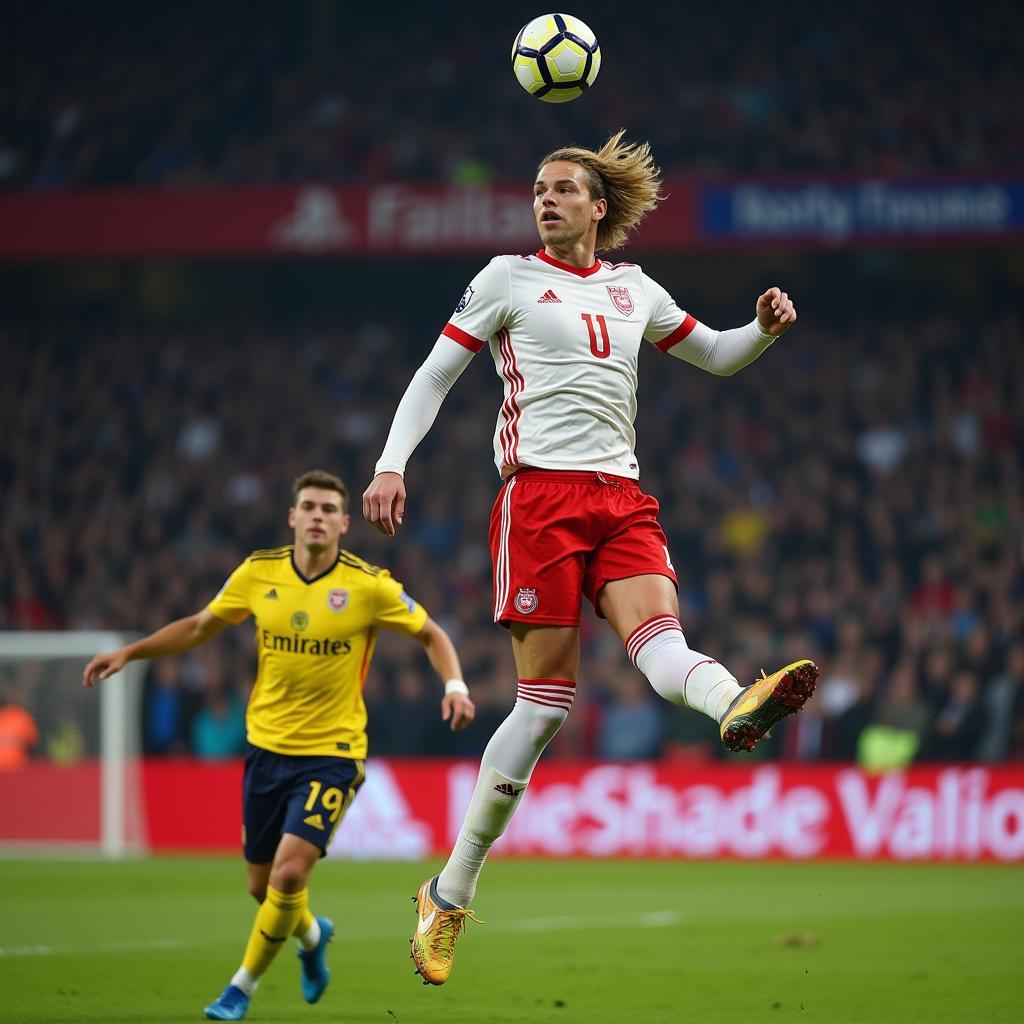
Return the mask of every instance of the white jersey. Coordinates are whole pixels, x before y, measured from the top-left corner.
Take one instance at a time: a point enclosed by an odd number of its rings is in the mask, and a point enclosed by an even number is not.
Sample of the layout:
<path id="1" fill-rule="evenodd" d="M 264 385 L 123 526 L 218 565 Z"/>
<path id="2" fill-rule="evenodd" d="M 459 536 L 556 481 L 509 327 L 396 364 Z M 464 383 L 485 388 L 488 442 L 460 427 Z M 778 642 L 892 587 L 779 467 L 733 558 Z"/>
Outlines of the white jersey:
<path id="1" fill-rule="evenodd" d="M 476 353 L 488 344 L 505 391 L 494 434 L 495 463 L 503 477 L 522 465 L 546 469 L 600 471 L 635 479 L 640 473 L 634 450 L 638 354 L 645 339 L 664 352 L 717 375 L 729 375 L 756 359 L 774 340 L 755 320 L 742 327 L 717 332 L 681 310 L 667 292 L 635 265 L 596 262 L 588 270 L 566 265 L 541 251 L 532 256 L 498 256 L 473 279 L 429 355 L 414 376 L 398 406 L 385 447 L 374 471 L 404 474 L 408 458 L 429 429 L 446 395 Z"/>
<path id="2" fill-rule="evenodd" d="M 593 470 L 636 479 L 640 473 L 634 449 L 638 355 L 644 339 L 665 350 L 685 338 L 698 322 L 683 312 L 665 290 L 633 264 L 598 261 L 587 270 L 560 263 L 542 251 L 532 256 L 496 256 L 471 282 L 442 334 L 476 353 L 487 343 L 505 388 L 493 439 L 496 466 L 503 476 L 518 465 L 560 470 Z"/>

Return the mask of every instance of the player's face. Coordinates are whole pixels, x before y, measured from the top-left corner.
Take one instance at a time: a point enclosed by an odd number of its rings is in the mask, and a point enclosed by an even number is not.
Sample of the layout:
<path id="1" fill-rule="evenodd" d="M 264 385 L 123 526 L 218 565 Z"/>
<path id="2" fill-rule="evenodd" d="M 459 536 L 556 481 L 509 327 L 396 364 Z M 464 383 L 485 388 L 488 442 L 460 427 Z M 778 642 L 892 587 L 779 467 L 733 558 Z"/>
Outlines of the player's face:
<path id="1" fill-rule="evenodd" d="M 337 546 L 340 536 L 349 530 L 350 517 L 342 511 L 341 496 L 337 491 L 313 487 L 306 487 L 299 491 L 295 506 L 289 510 L 289 524 L 295 531 L 296 544 L 304 546 L 314 553 Z"/>
<path id="2" fill-rule="evenodd" d="M 565 161 L 556 161 L 542 166 L 534 187 L 534 212 L 542 243 L 558 248 L 569 247 L 584 239 L 589 231 L 596 230 L 597 221 L 605 215 L 606 200 L 592 198 L 589 193 L 584 167 Z"/>

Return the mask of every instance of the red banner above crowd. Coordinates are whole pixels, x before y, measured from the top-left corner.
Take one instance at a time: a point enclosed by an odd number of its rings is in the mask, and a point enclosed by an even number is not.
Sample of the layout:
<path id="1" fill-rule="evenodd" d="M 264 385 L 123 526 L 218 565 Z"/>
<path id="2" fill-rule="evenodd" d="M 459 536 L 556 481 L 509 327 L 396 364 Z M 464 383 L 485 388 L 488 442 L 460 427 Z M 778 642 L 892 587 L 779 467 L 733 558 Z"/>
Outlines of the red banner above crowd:
<path id="1" fill-rule="evenodd" d="M 317 185 L 224 191 L 136 192 L 121 191 L 0 197 L 0 256 L 29 258 L 56 255 L 134 256 L 151 254 L 224 256 L 323 255 L 384 255 L 531 251 L 538 245 L 529 190 L 496 187 L 463 189 L 394 184 L 363 188 L 331 188 Z M 680 197 L 669 223 L 660 230 L 670 237 L 682 225 L 681 244 L 686 244 L 685 197 Z"/>
<path id="2" fill-rule="evenodd" d="M 0 194 L 0 260 L 85 256 L 135 257 L 148 255 L 224 257 L 457 255 L 531 251 L 538 245 L 529 189 L 508 185 L 462 188 L 409 184 L 340 188 L 317 185 L 212 190 L 126 190 Z M 682 251 L 698 247 L 793 246 L 807 248 L 910 243 L 924 240 L 968 244 L 1003 241 L 1024 235 L 1024 181 L 1017 179 L 942 179 L 934 181 L 847 181 L 814 179 L 736 182 L 676 181 L 665 184 L 669 199 L 645 221 L 629 248 L 639 253 Z"/>

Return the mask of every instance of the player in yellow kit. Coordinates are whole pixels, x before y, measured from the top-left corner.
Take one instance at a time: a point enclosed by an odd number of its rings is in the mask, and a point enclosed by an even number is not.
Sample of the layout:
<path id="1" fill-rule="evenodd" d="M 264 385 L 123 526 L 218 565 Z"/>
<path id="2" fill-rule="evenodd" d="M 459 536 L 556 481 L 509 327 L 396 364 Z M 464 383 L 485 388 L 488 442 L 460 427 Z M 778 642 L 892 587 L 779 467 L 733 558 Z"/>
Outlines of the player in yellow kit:
<path id="1" fill-rule="evenodd" d="M 385 570 L 373 566 L 340 547 L 340 538 L 349 528 L 347 491 L 339 477 L 314 469 L 295 480 L 289 518 L 295 539 L 292 545 L 254 552 L 239 566 L 206 608 L 113 652 L 98 655 L 84 668 L 83 683 L 88 687 L 120 670 L 127 661 L 184 653 L 253 615 L 259 666 L 247 709 L 248 750 L 243 788 L 243 832 L 249 891 L 260 904 L 240 968 L 219 998 L 204 1009 L 208 1019 L 241 1020 L 260 979 L 289 934 L 299 939 L 302 995 L 311 1004 L 321 997 L 329 979 L 324 953 L 335 929 L 327 917 L 314 917 L 308 906 L 307 879 L 321 857 L 364 778 L 366 712 L 362 692 L 379 627 L 405 633 L 422 643 L 433 668 L 446 683 L 440 713 L 455 731 L 470 725 L 475 712 L 462 677 L 458 656 L 448 636 Z"/>

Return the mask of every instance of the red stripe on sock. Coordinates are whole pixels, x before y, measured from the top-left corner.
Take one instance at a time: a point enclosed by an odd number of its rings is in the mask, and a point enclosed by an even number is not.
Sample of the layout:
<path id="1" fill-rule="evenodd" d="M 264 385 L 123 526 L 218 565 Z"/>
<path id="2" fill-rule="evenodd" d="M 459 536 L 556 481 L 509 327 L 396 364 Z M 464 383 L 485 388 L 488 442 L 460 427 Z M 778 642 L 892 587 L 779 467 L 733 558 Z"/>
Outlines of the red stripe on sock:
<path id="1" fill-rule="evenodd" d="M 561 708 L 568 711 L 573 703 L 575 692 L 575 680 L 541 678 L 539 679 L 520 679 L 517 691 L 517 698 L 530 701 L 542 705 Z"/>
<path id="2" fill-rule="evenodd" d="M 626 638 L 626 651 L 634 665 L 641 649 L 650 639 L 665 632 L 672 631 L 677 631 L 682 634 L 681 627 L 677 618 L 671 615 L 660 615 L 651 618 L 642 623 Z"/>
<path id="3" fill-rule="evenodd" d="M 528 695 L 521 692 L 517 694 L 518 699 L 524 700 L 541 705 L 552 707 L 557 707 L 567 711 L 571 708 L 572 702 L 571 700 L 564 702 L 558 702 Z"/>
<path id="4" fill-rule="evenodd" d="M 574 695 L 574 690 L 570 688 L 551 685 L 528 685 L 520 684 L 519 690 L 529 692 L 552 695 L 562 695 L 567 696 L 571 700 Z"/>

